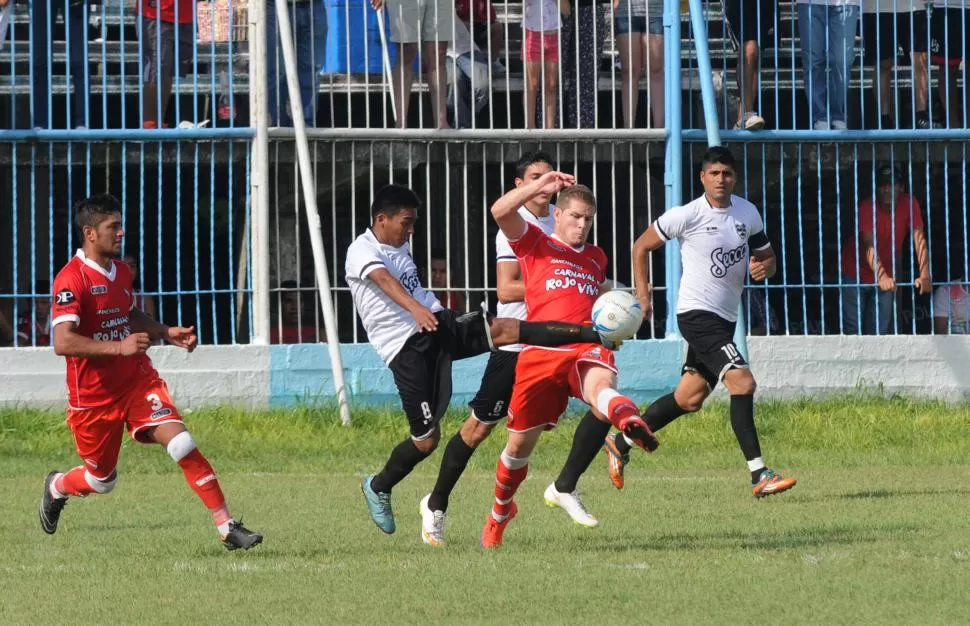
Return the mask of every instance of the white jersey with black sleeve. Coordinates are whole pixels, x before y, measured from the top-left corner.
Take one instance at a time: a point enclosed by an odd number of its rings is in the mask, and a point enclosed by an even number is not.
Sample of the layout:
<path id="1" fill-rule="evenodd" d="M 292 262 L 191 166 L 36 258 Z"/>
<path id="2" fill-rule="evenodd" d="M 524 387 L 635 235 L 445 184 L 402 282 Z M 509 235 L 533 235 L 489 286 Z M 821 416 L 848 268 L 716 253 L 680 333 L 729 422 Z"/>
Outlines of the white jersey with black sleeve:
<path id="1" fill-rule="evenodd" d="M 408 243 L 396 248 L 379 242 L 369 227 L 349 246 L 345 263 L 346 281 L 351 291 L 355 307 L 367 333 L 369 341 L 384 361 L 389 364 L 402 348 L 409 337 L 420 330 L 410 313 L 395 302 L 367 277 L 378 268 L 386 269 L 416 301 L 433 312 L 441 311 L 443 307 L 432 292 L 425 290 L 421 283 L 417 267 L 411 255 Z"/>
<path id="2" fill-rule="evenodd" d="M 683 271 L 676 310 L 678 314 L 698 310 L 708 311 L 732 322 L 736 321 L 751 251 L 769 249 L 770 244 L 764 232 L 763 221 L 756 207 L 749 201 L 732 194 L 730 207 L 722 208 L 713 207 L 704 195 L 683 206 L 672 208 L 655 221 L 654 226 L 661 238 L 667 241 L 676 240 L 680 243 Z"/>
<path id="3" fill-rule="evenodd" d="M 537 225 L 546 235 L 551 235 L 554 229 L 554 218 L 552 213 L 555 207 L 549 204 L 549 214 L 541 217 L 537 216 L 524 206 L 519 209 L 518 214 L 528 223 Z M 518 266 L 518 259 L 512 250 L 507 238 L 500 229 L 496 236 L 496 264 L 509 263 L 514 263 Z M 527 316 L 527 309 L 524 301 L 504 303 L 499 302 L 496 311 L 498 317 L 525 320 Z M 523 344 L 515 344 L 499 348 L 502 350 L 512 352 L 520 352 Z"/>

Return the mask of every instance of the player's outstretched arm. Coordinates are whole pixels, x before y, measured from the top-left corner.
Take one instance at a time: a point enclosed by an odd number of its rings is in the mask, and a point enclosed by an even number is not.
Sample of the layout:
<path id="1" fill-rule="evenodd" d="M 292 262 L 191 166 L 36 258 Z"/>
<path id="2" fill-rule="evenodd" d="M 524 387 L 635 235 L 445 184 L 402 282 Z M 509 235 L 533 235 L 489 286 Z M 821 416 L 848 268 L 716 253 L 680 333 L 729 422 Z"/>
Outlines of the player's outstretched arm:
<path id="1" fill-rule="evenodd" d="M 650 280 L 650 253 L 660 248 L 665 244 L 665 240 L 658 233 L 656 225 L 652 225 L 636 240 L 632 252 L 634 287 L 635 294 L 639 301 L 643 312 L 644 319 L 649 319 L 652 314 L 652 286 Z"/>
<path id="2" fill-rule="evenodd" d="M 60 356 L 65 356 L 87 358 L 98 358 L 124 356 L 132 356 L 145 353 L 151 345 L 151 340 L 148 334 L 144 332 L 134 332 L 121 341 L 113 340 L 105 341 L 94 339 L 77 334 L 75 322 L 63 322 L 54 326 L 53 331 L 54 338 L 53 345 L 55 353 Z"/>
<path id="3" fill-rule="evenodd" d="M 367 274 L 367 278 L 379 287 L 390 299 L 410 313 L 422 330 L 430 332 L 437 329 L 438 321 L 434 314 L 412 297 L 399 281 L 394 278 L 387 269 L 382 267 L 372 270 Z"/>
<path id="4" fill-rule="evenodd" d="M 571 175 L 556 171 L 550 171 L 538 179 L 509 191 L 495 202 L 491 208 L 491 212 L 498 225 L 509 241 L 517 241 L 526 231 L 528 224 L 518 213 L 519 208 L 536 197 L 544 194 L 550 196 L 556 194 L 565 187 L 575 184 L 575 178 Z"/>

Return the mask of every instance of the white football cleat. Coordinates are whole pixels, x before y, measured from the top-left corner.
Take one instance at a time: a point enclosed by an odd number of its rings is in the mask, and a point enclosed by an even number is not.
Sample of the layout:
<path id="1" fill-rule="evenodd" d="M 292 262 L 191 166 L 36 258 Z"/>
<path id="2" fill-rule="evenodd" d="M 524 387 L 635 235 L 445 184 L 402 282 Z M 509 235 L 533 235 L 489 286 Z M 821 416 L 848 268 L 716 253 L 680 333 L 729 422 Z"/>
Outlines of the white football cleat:
<path id="1" fill-rule="evenodd" d="M 544 493 L 544 500 L 548 507 L 558 507 L 564 510 L 576 524 L 592 529 L 597 527 L 599 523 L 598 519 L 589 513 L 582 501 L 579 492 L 575 491 L 571 493 L 561 493 L 557 491 L 554 483 L 548 486 Z"/>
<path id="2" fill-rule="evenodd" d="M 420 510 L 422 518 L 422 538 L 425 543 L 432 546 L 440 546 L 444 545 L 444 530 L 446 515 L 445 511 L 431 511 L 428 505 L 430 494 L 424 497 L 420 503 Z"/>

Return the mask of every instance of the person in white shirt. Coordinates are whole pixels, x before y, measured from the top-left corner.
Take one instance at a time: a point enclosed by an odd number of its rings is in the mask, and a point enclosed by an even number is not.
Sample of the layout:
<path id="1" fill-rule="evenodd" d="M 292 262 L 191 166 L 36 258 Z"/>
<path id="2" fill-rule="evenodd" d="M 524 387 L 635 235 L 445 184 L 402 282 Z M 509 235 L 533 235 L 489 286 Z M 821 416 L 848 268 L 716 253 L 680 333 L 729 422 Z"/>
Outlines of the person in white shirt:
<path id="1" fill-rule="evenodd" d="M 812 125 L 815 130 L 845 130 L 847 117 L 846 105 L 849 74 L 855 59 L 854 43 L 859 15 L 859 0 L 797 0 L 798 16 L 798 27 L 802 56 L 805 90 L 810 107 Z"/>
<path id="2" fill-rule="evenodd" d="M 635 243 L 633 253 L 635 289 L 646 319 L 650 316 L 652 300 L 649 273 L 649 253 L 672 240 L 680 242 L 683 272 L 677 304 L 677 323 L 688 348 L 680 381 L 675 391 L 656 400 L 643 415 L 649 428 L 655 433 L 682 415 L 698 411 L 719 381 L 723 381 L 730 394 L 730 413 L 732 426 L 751 474 L 752 492 L 755 497 L 764 497 L 790 489 L 797 482 L 767 468 L 763 459 L 754 420 L 754 395 L 756 384 L 747 364 L 733 340 L 740 301 L 747 272 L 755 282 L 770 278 L 776 272 L 776 258 L 765 233 L 759 212 L 751 202 L 732 194 L 735 184 L 735 161 L 731 151 L 722 147 L 711 147 L 702 158 L 700 179 L 706 193 L 685 205 L 670 209 L 654 222 Z M 616 486 L 616 474 L 622 475 L 632 443 L 619 434 L 606 440 L 611 476 Z"/>
<path id="3" fill-rule="evenodd" d="M 968 284 L 962 277 L 951 283 L 938 286 L 934 291 L 933 302 L 934 334 L 970 334 L 970 290 L 968 290 Z"/>
<path id="4" fill-rule="evenodd" d="M 440 438 L 439 421 L 447 409 L 451 396 L 451 361 L 479 355 L 501 346 L 523 343 L 544 346 L 556 346 L 579 342 L 598 343 L 612 349 L 616 346 L 603 338 L 590 326 L 552 322 L 527 322 L 516 319 L 494 318 L 481 311 L 463 314 L 444 308 L 431 291 L 425 289 L 408 245 L 421 203 L 412 189 L 396 185 L 389 185 L 377 191 L 372 206 L 372 226 L 350 245 L 345 264 L 346 280 L 370 343 L 392 371 L 410 427 L 410 436 L 395 447 L 381 472 L 363 478 L 362 491 L 373 521 L 384 533 L 391 534 L 396 528 L 390 497 L 392 488 L 409 474 L 417 464 L 434 451 Z M 447 450 L 441 464 L 452 464 Z"/>

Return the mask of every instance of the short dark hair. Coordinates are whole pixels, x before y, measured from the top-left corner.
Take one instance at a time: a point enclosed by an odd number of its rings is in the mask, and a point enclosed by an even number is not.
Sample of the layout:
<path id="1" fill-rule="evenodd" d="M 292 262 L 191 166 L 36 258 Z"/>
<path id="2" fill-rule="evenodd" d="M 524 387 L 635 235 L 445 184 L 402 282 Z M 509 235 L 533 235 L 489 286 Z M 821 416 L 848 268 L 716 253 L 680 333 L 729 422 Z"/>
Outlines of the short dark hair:
<path id="1" fill-rule="evenodd" d="M 585 185 L 577 184 L 565 188 L 560 191 L 557 197 L 557 205 L 561 207 L 574 200 L 580 201 L 590 206 L 596 211 L 597 206 L 595 196 L 590 188 Z"/>
<path id="2" fill-rule="evenodd" d="M 34 294 L 40 296 L 44 296 L 51 297 L 51 289 L 50 282 L 46 280 L 36 280 L 34 287 Z"/>
<path id="3" fill-rule="evenodd" d="M 524 179 L 527 169 L 532 165 L 538 163 L 545 163 L 553 166 L 552 157 L 544 151 L 538 150 L 524 153 L 516 164 L 515 174 L 517 178 Z"/>
<path id="4" fill-rule="evenodd" d="M 726 165 L 736 170 L 736 161 L 731 151 L 725 147 L 715 146 L 708 149 L 704 154 L 701 161 L 701 171 L 705 170 L 708 166 L 716 164 Z"/>
<path id="5" fill-rule="evenodd" d="M 378 215 L 382 214 L 389 218 L 393 218 L 403 209 L 419 209 L 421 205 L 420 199 L 412 189 L 401 185 L 389 184 L 379 189 L 375 194 L 371 209 L 372 218 L 376 219 Z"/>
<path id="6" fill-rule="evenodd" d="M 441 248 L 433 248 L 431 251 L 431 259 L 439 259 L 447 261 L 447 256 L 445 250 Z"/>
<path id="7" fill-rule="evenodd" d="M 282 289 L 286 289 L 293 290 L 298 289 L 298 284 L 296 280 L 288 279 L 290 280 L 285 280 L 281 282 L 280 287 Z"/>
<path id="8" fill-rule="evenodd" d="M 77 229 L 82 232 L 84 226 L 96 227 L 109 215 L 116 213 L 121 213 L 121 206 L 118 200 L 109 193 L 102 193 L 77 201 L 74 206 L 74 222 Z"/>
<path id="9" fill-rule="evenodd" d="M 905 179 L 901 168 L 894 164 L 890 163 L 884 163 L 877 168 L 875 176 L 877 186 L 887 185 L 904 184 Z"/>

